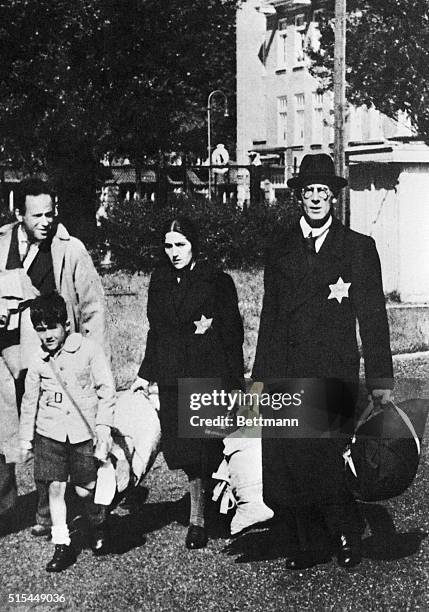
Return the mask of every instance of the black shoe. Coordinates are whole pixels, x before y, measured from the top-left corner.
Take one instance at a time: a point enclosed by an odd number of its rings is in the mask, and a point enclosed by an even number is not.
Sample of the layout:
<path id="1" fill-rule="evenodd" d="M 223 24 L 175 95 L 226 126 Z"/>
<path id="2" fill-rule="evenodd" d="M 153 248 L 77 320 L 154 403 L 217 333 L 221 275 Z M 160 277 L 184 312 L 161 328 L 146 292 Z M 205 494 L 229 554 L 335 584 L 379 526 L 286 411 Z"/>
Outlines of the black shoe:
<path id="1" fill-rule="evenodd" d="M 188 530 L 185 543 L 186 547 L 191 550 L 203 548 L 207 545 L 208 539 L 207 533 L 205 528 L 197 525 L 190 524 Z"/>
<path id="2" fill-rule="evenodd" d="M 51 572 L 60 572 L 66 569 L 70 566 L 75 563 L 76 559 L 76 553 L 71 545 L 55 545 L 55 552 L 53 557 L 46 567 L 46 571 Z"/>
<path id="3" fill-rule="evenodd" d="M 329 562 L 331 560 L 331 556 L 327 553 L 323 553 L 320 551 L 298 551 L 295 555 L 286 558 L 285 564 L 287 569 L 294 570 L 298 570 L 310 568 L 316 565 Z"/>
<path id="4" fill-rule="evenodd" d="M 50 536 L 51 534 L 51 526 L 39 524 L 35 524 L 32 528 L 31 531 L 31 535 L 35 537 Z"/>
<path id="5" fill-rule="evenodd" d="M 106 554 L 108 551 L 109 542 L 108 531 L 106 525 L 98 525 L 100 526 L 94 527 L 90 535 L 90 545 L 91 549 L 96 556 L 100 556 Z"/>
<path id="6" fill-rule="evenodd" d="M 339 537 L 337 556 L 338 565 L 345 569 L 350 569 L 358 565 L 362 559 L 360 543 L 360 540 L 356 538 L 350 538 L 343 534 Z"/>

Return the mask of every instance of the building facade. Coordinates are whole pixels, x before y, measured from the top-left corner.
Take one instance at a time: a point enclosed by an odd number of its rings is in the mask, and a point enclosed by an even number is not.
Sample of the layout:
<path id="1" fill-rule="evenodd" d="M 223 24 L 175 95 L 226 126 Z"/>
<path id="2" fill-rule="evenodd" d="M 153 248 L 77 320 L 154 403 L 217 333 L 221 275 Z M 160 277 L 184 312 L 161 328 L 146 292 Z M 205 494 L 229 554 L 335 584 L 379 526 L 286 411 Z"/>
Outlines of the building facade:
<path id="1" fill-rule="evenodd" d="M 319 83 L 309 72 L 309 61 L 305 51 L 309 45 L 316 50 L 319 43 L 318 21 L 327 4 L 325 0 L 314 1 L 306 0 L 246 0 L 237 12 L 237 162 L 243 164 L 249 162 L 248 151 L 257 151 L 264 160 L 285 165 L 288 176 L 298 167 L 303 156 L 308 152 L 332 152 L 334 135 L 333 97 L 330 92 L 322 94 L 318 91 Z M 363 145 L 380 145 L 387 139 L 412 135 L 406 120 L 393 121 L 372 108 L 357 108 L 349 107 L 345 119 L 346 141 L 350 149 Z"/>

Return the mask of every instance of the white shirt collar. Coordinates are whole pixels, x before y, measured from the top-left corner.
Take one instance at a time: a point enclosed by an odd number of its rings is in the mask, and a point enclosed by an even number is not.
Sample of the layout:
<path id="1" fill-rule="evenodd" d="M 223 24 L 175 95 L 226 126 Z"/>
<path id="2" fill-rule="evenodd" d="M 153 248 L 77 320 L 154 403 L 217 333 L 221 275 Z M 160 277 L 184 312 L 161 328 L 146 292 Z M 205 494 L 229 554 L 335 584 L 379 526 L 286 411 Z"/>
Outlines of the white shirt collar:
<path id="1" fill-rule="evenodd" d="M 19 243 L 23 242 L 27 243 L 29 242 L 27 234 L 22 224 L 20 223 L 18 226 L 17 235 L 18 241 Z"/>
<path id="2" fill-rule="evenodd" d="M 35 242 L 31 243 L 28 238 L 28 235 L 23 225 L 19 224 L 17 233 L 18 245 L 19 254 L 22 262 L 23 267 L 27 272 L 36 257 L 39 251 L 40 244 Z"/>
<path id="3" fill-rule="evenodd" d="M 332 215 L 330 215 L 328 219 L 323 226 L 317 228 L 313 228 L 309 225 L 304 216 L 301 216 L 299 224 L 300 222 L 301 229 L 305 238 L 309 237 L 310 231 L 314 239 L 324 234 L 328 231 L 329 228 L 332 223 Z"/>

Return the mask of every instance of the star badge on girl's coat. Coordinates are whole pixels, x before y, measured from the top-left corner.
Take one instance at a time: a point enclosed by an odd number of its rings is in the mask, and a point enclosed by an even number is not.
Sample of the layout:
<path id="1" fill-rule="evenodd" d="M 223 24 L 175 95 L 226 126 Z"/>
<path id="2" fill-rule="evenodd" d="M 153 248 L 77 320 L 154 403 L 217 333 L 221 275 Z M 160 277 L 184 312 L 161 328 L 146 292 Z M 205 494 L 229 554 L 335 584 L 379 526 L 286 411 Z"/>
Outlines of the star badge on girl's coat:
<path id="1" fill-rule="evenodd" d="M 194 321 L 194 323 L 196 327 L 195 334 L 205 334 L 207 330 L 211 327 L 213 320 L 213 318 L 206 318 L 202 313 L 200 320 L 196 321 Z"/>
<path id="2" fill-rule="evenodd" d="M 340 304 L 343 298 L 349 298 L 349 289 L 352 283 L 347 283 L 343 281 L 343 280 L 340 276 L 335 284 L 330 284 L 329 287 L 331 292 L 327 299 L 337 299 Z"/>

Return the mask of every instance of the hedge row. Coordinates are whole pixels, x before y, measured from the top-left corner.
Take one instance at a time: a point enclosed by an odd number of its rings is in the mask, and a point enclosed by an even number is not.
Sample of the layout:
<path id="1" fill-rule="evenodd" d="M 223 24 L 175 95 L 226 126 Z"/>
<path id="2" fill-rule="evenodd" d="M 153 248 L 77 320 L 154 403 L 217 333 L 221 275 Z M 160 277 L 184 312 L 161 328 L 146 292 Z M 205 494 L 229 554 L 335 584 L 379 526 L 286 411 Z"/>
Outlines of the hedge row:
<path id="1" fill-rule="evenodd" d="M 298 206 L 289 195 L 283 201 L 268 205 L 252 206 L 244 212 L 233 203 L 209 202 L 205 199 L 180 195 L 166 207 L 158 208 L 147 202 L 137 201 L 127 201 L 114 205 L 109 211 L 108 218 L 102 220 L 100 230 L 100 244 L 102 249 L 109 245 L 115 267 L 132 271 L 150 271 L 162 255 L 162 243 L 161 228 L 167 220 L 179 214 L 189 216 L 196 224 L 200 232 L 201 256 L 230 269 L 248 269 L 263 265 L 264 251 L 269 238 L 276 227 L 288 226 L 298 217 Z"/>

